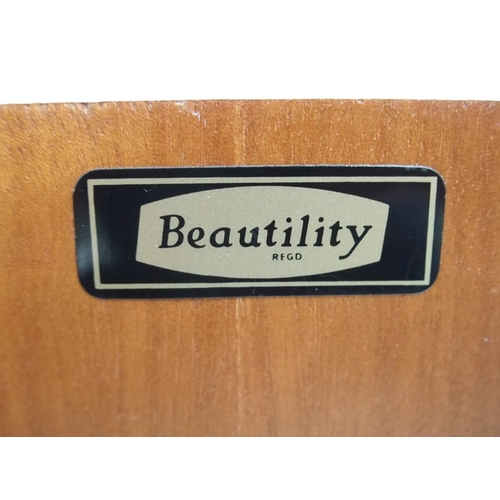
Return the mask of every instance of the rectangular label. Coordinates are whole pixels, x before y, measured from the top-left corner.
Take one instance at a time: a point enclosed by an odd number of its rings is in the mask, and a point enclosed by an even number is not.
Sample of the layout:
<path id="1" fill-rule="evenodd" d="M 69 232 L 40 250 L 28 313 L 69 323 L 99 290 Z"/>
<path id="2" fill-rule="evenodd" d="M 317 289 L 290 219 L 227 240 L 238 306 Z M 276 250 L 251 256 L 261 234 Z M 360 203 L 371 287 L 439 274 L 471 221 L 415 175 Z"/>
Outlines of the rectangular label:
<path id="1" fill-rule="evenodd" d="M 433 169 L 416 166 L 323 166 L 289 166 L 120 169 L 95 170 L 86 174 L 78 181 L 74 195 L 78 272 L 83 287 L 93 295 L 105 298 L 137 298 L 412 293 L 425 290 L 435 281 L 439 265 L 445 193 L 443 180 Z"/>

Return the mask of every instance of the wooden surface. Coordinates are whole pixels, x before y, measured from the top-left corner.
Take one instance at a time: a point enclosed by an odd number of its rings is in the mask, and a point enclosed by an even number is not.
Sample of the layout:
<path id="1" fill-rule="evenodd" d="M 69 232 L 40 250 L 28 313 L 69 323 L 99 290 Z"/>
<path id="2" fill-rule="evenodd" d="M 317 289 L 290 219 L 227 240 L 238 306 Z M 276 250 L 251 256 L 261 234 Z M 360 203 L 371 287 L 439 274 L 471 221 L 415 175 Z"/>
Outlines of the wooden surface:
<path id="1" fill-rule="evenodd" d="M 0 106 L 0 435 L 500 435 L 500 103 L 370 101 L 176 102 Z M 75 259 L 72 192 L 79 175 L 97 167 L 286 164 L 423 164 L 437 169 L 446 180 L 447 192 L 441 272 L 433 288 L 419 295 L 177 300 L 102 300 L 87 295 L 78 283 Z"/>

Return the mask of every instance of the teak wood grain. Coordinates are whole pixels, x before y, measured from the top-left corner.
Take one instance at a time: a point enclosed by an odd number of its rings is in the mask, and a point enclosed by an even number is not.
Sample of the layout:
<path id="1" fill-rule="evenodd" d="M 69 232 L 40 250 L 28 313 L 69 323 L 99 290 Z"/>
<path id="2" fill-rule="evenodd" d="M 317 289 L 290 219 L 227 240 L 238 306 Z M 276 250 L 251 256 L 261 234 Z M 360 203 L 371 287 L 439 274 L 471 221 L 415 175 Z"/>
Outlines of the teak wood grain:
<path id="1" fill-rule="evenodd" d="M 0 106 L 0 435 L 499 435 L 500 425 L 500 103 L 481 102 L 348 101 L 208 101 Z M 446 180 L 447 194 L 441 268 L 436 284 L 420 295 L 148 300 L 101 300 L 86 294 L 78 282 L 75 256 L 72 193 L 77 179 L 89 170 L 101 167 L 248 165 L 258 164 L 419 164 L 436 168 Z"/>

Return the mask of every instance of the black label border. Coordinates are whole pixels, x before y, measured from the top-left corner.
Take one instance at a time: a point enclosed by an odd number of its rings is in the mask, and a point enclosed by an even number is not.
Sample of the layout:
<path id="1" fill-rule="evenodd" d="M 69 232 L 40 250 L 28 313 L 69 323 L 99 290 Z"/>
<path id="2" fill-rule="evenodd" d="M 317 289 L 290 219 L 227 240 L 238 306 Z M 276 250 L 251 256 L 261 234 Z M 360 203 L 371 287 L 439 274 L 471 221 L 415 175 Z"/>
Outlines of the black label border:
<path id="1" fill-rule="evenodd" d="M 78 271 L 81 284 L 89 294 L 102 298 L 173 298 L 320 295 L 397 294 L 421 292 L 432 286 L 438 275 L 444 214 L 445 192 L 444 181 L 436 171 L 428 167 L 386 165 L 382 166 L 296 165 L 290 166 L 193 167 L 170 167 L 101 169 L 90 171 L 78 180 L 74 193 L 75 225 Z M 342 281 L 337 279 L 328 281 L 314 281 L 315 276 L 287 279 L 237 281 L 230 279 L 218 283 L 210 282 L 205 275 L 199 284 L 185 283 L 156 284 L 99 283 L 95 267 L 98 262 L 98 241 L 91 208 L 92 192 L 87 187 L 102 184 L 120 185 L 120 180 L 129 185 L 135 180 L 137 184 L 154 184 L 156 179 L 164 183 L 180 183 L 194 185 L 194 179 L 199 178 L 205 183 L 210 184 L 217 180 L 218 188 L 225 182 L 230 185 L 229 179 L 245 184 L 282 185 L 307 183 L 307 177 L 312 182 L 326 182 L 316 178 L 330 178 L 329 182 L 362 182 L 359 177 L 371 178 L 363 182 L 428 182 L 434 195 L 429 207 L 428 220 L 435 225 L 431 231 L 427 228 L 427 250 L 431 250 L 431 257 L 426 259 L 427 270 L 425 283 L 410 284 L 399 282 L 370 282 L 358 280 Z"/>

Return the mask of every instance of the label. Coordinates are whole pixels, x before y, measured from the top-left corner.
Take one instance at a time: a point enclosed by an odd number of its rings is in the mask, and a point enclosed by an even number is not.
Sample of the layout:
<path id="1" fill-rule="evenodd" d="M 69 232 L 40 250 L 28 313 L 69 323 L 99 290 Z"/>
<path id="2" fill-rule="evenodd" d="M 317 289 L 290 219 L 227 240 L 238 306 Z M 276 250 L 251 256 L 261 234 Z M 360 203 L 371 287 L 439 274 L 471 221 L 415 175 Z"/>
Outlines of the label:
<path id="1" fill-rule="evenodd" d="M 74 195 L 78 270 L 81 284 L 93 296 L 115 298 L 198 297 L 289 295 L 411 293 L 423 291 L 433 283 L 438 273 L 442 231 L 445 190 L 443 180 L 434 170 L 425 167 L 373 166 L 264 166 L 254 167 L 159 168 L 94 170 L 78 180 Z"/>

